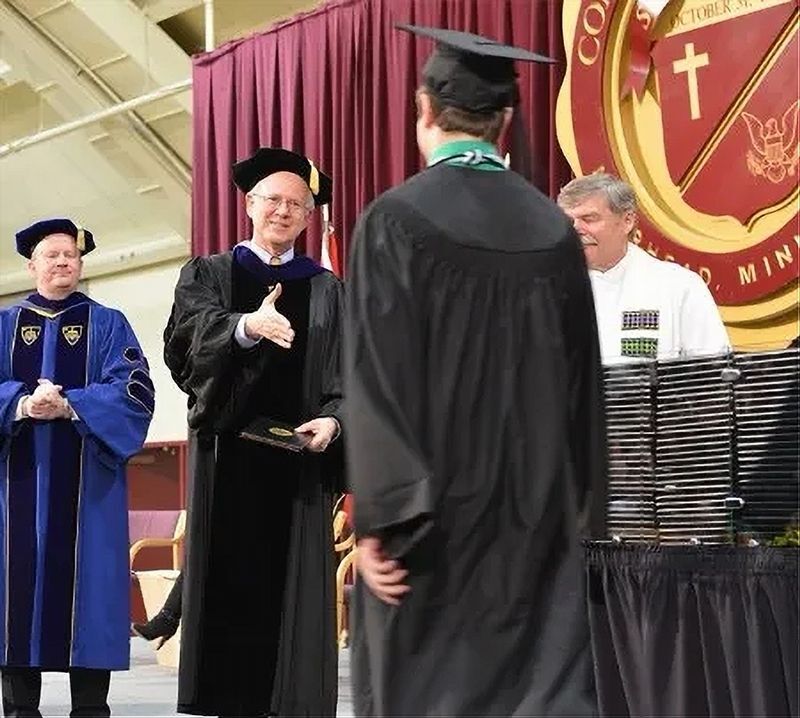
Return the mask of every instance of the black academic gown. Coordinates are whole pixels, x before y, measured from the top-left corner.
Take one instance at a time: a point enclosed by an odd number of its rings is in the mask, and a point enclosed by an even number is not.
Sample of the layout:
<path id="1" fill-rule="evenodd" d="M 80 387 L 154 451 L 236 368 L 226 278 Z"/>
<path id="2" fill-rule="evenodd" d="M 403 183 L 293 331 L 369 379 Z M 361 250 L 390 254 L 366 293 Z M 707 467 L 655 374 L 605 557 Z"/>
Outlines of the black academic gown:
<path id="1" fill-rule="evenodd" d="M 238 431 L 256 415 L 297 423 L 319 416 L 340 417 L 340 342 L 341 282 L 327 270 L 310 277 L 282 281 L 283 293 L 276 306 L 291 322 L 297 335 L 290 351 L 265 340 L 245 351 L 233 339 L 241 313 L 256 309 L 274 281 L 250 275 L 230 253 L 192 260 L 182 269 L 168 326 L 165 331 L 165 360 L 179 386 L 189 395 L 190 457 L 190 490 L 178 704 L 180 712 L 208 715 L 258 715 L 272 712 L 282 716 L 334 716 L 338 681 L 335 628 L 335 569 L 331 517 L 333 493 L 341 489 L 341 440 L 336 440 L 324 454 L 297 454 L 238 438 Z"/>
<path id="2" fill-rule="evenodd" d="M 516 174 L 437 165 L 377 199 L 358 221 L 347 287 L 345 384 L 349 467 L 357 534 L 381 536 L 388 552 L 408 569 L 411 591 L 398 608 L 382 604 L 359 580 L 353 598 L 353 684 L 356 713 L 363 716 L 588 716 L 596 713 L 583 578 L 581 534 L 604 531 L 605 443 L 601 369 L 591 289 L 579 240 L 561 211 Z"/>

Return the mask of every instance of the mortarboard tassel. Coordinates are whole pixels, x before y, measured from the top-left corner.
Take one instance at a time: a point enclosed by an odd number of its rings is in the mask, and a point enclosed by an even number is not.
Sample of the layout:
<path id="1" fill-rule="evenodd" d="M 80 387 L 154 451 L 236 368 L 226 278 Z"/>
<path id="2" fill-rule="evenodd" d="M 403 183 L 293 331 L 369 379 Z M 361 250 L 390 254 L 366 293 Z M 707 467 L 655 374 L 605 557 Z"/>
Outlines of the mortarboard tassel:
<path id="1" fill-rule="evenodd" d="M 318 170 L 312 161 L 310 159 L 308 160 L 310 167 L 310 172 L 308 184 L 311 191 L 315 197 L 319 192 L 319 174 Z"/>

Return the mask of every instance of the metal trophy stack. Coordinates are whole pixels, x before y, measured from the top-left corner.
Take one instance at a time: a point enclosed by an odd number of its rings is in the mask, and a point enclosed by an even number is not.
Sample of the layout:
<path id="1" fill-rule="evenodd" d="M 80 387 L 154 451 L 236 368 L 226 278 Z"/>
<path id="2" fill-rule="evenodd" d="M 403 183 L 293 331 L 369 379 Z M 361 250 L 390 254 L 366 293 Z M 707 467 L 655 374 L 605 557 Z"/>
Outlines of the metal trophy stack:
<path id="1" fill-rule="evenodd" d="M 611 536 L 634 540 L 657 540 L 655 474 L 653 463 L 654 416 L 654 364 L 634 364 L 605 368 L 604 382 L 609 460 L 608 529 Z"/>
<path id="2" fill-rule="evenodd" d="M 610 476 L 608 514 L 609 535 L 620 540 L 674 543 L 770 543 L 797 524 L 800 495 L 798 488 L 798 451 L 800 432 L 800 353 L 797 349 L 760 353 L 738 353 L 714 357 L 611 366 L 604 369 L 607 410 Z"/>
<path id="3" fill-rule="evenodd" d="M 797 525 L 800 500 L 798 493 L 798 477 L 800 470 L 800 350 L 794 349 L 782 352 L 739 355 L 738 366 L 743 380 L 735 384 L 735 399 L 737 438 L 736 490 L 744 503 L 736 515 L 736 531 L 741 536 L 763 541 L 784 532 L 788 524 Z"/>

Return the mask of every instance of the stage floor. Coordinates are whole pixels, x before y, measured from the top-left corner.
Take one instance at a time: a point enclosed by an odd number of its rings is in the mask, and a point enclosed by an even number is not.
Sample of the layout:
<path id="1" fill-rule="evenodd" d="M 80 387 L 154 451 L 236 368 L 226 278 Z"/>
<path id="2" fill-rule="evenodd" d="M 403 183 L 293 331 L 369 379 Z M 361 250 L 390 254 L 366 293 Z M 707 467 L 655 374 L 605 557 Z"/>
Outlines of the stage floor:
<path id="1" fill-rule="evenodd" d="M 177 690 L 177 670 L 157 665 L 154 652 L 147 642 L 140 638 L 132 638 L 131 643 L 131 670 L 127 672 L 115 672 L 112 676 L 110 695 L 110 704 L 113 716 L 171 716 L 178 716 L 175 710 Z M 41 707 L 42 716 L 69 716 L 69 688 L 66 674 L 44 674 Z M 340 652 L 339 671 L 339 698 L 337 715 L 341 718 L 348 718 L 353 716 L 349 678 L 349 658 L 347 650 Z"/>

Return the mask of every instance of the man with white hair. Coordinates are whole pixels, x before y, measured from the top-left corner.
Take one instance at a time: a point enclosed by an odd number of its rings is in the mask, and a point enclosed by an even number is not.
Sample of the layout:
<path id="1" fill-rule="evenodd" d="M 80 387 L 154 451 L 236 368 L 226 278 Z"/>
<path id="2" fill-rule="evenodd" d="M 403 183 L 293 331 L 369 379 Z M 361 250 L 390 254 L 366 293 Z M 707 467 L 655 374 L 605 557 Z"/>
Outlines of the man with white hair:
<path id="1" fill-rule="evenodd" d="M 557 202 L 572 220 L 582 242 L 592 284 L 603 364 L 649 359 L 673 358 L 721 353 L 729 349 L 729 340 L 712 295 L 699 275 L 675 263 L 659 260 L 630 241 L 636 226 L 637 209 L 633 187 L 611 174 L 596 173 L 570 181 L 560 192 Z"/>
<path id="2" fill-rule="evenodd" d="M 107 700 L 111 671 L 129 668 L 129 605 L 128 520 L 125 463 L 144 443 L 154 408 L 154 390 L 147 363 L 129 323 L 119 311 L 99 304 L 77 290 L 85 255 L 95 248 L 93 234 L 65 218 L 42 220 L 17 233 L 16 243 L 36 284 L 36 293 L 0 312 L 0 547 L 0 615 L 5 623 L 0 635 L 3 711 L 6 716 L 40 716 L 41 671 L 69 672 L 73 717 L 111 715 Z"/>
<path id="3" fill-rule="evenodd" d="M 307 158 L 284 149 L 264 148 L 233 167 L 233 180 L 246 196 L 246 211 L 253 224 L 252 238 L 226 253 L 193 259 L 182 269 L 165 338 L 165 359 L 178 386 L 188 394 L 191 453 L 191 476 L 178 703 L 179 712 L 228 716 L 297 715 L 333 716 L 336 704 L 335 575 L 331 517 L 334 493 L 341 489 L 338 433 L 341 392 L 339 377 L 341 281 L 308 257 L 295 255 L 294 246 L 315 206 L 330 202 L 333 183 Z"/>

